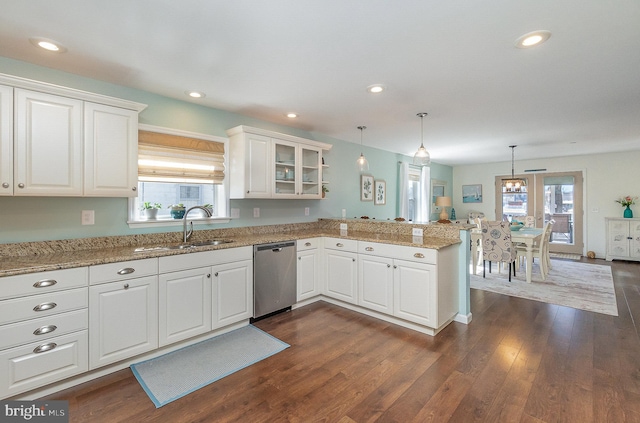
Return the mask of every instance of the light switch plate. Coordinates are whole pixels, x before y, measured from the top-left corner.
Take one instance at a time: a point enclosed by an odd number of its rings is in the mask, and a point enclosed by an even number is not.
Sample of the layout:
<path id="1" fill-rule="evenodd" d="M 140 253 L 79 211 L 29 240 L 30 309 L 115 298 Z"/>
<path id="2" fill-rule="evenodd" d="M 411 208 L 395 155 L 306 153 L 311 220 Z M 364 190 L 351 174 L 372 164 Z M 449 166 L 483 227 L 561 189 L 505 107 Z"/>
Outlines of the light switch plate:
<path id="1" fill-rule="evenodd" d="M 84 225 L 94 225 L 95 223 L 95 211 L 93 210 L 83 210 L 81 216 L 81 224 Z"/>
<path id="2" fill-rule="evenodd" d="M 309 207 L 305 207 L 304 212 L 305 216 L 309 216 L 310 212 L 310 208 Z"/>
<path id="3" fill-rule="evenodd" d="M 421 228 L 412 228 L 412 234 L 413 236 L 422 237 L 423 235 L 423 229 Z"/>

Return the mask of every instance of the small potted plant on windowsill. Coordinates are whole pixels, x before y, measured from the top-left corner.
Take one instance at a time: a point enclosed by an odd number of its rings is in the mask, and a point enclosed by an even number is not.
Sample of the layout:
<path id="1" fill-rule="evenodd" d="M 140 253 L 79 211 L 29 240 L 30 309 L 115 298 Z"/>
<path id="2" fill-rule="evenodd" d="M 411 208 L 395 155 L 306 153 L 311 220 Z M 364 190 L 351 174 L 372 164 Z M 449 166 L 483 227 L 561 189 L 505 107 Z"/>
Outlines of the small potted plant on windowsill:
<path id="1" fill-rule="evenodd" d="M 172 204 L 167 207 L 170 209 L 170 216 L 174 219 L 181 219 L 184 217 L 185 211 L 185 206 L 181 203 L 177 204 Z"/>
<path id="2" fill-rule="evenodd" d="M 147 220 L 152 220 L 157 218 L 157 216 L 158 210 L 163 206 L 159 203 L 144 202 L 141 208 L 142 211 L 144 216 Z"/>
<path id="3" fill-rule="evenodd" d="M 322 198 L 325 198 L 325 193 L 329 192 L 329 189 L 324 185 L 322 185 Z"/>

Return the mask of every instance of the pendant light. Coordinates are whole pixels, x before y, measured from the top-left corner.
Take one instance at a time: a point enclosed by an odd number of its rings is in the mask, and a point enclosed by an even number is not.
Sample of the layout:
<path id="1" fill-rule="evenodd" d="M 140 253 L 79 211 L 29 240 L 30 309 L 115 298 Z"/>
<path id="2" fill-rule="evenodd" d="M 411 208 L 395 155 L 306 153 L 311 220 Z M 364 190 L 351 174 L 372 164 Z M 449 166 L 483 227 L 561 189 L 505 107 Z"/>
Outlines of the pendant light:
<path id="1" fill-rule="evenodd" d="M 362 152 L 359 158 L 357 159 L 356 164 L 359 171 L 361 173 L 367 172 L 369 169 L 369 165 L 367 160 Z M 363 142 L 363 130 L 366 129 L 366 126 L 358 126 L 357 128 L 360 130 L 361 134 L 361 148 L 362 150 Z"/>
<path id="2" fill-rule="evenodd" d="M 512 156 L 511 179 L 503 179 L 502 182 L 503 192 L 514 193 L 523 191 L 523 187 L 526 187 L 526 179 L 518 178 L 514 178 L 514 150 L 517 145 L 512 145 L 508 147 L 512 149 Z"/>
<path id="3" fill-rule="evenodd" d="M 413 160 L 413 164 L 419 166 L 426 166 L 430 164 L 430 154 L 425 148 L 423 144 L 423 120 L 424 116 L 427 116 L 427 113 L 418 113 L 417 116 L 421 118 L 421 145 L 417 151 L 414 155 Z"/>

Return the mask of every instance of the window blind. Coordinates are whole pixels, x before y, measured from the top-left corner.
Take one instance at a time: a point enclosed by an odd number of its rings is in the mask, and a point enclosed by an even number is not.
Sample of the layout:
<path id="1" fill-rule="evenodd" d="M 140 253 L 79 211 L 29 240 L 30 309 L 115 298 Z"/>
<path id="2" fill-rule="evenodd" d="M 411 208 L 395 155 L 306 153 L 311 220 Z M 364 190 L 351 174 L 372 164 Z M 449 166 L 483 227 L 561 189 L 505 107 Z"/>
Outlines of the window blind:
<path id="1" fill-rule="evenodd" d="M 225 176 L 224 169 L 224 144 L 218 142 L 140 130 L 138 134 L 138 173 L 140 181 L 209 183 L 222 184 Z"/>

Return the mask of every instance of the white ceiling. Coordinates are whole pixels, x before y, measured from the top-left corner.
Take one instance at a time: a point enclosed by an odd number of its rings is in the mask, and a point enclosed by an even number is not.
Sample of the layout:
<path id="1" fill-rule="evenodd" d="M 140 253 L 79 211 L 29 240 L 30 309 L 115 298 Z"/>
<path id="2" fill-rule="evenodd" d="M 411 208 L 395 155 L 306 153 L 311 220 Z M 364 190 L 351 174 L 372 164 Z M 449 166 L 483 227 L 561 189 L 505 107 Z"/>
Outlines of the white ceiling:
<path id="1" fill-rule="evenodd" d="M 359 125 L 366 125 L 363 144 L 412 156 L 420 143 L 420 112 L 430 113 L 424 120 L 424 143 L 435 162 L 451 165 L 511 160 L 510 144 L 517 144 L 515 160 L 640 149 L 640 3 L 636 0 L 491 0 L 479 1 L 455 0 L 77 0 L 0 0 L 0 55 L 187 101 L 184 90 L 199 90 L 207 93 L 201 104 L 354 142 L 360 143 Z M 536 30 L 549 30 L 553 34 L 547 42 L 531 50 L 513 47 L 518 36 Z M 62 55 L 37 50 L 27 39 L 38 36 L 59 41 L 69 50 Z M 366 92 L 367 85 L 384 83 L 388 90 L 376 96 Z M 293 121 L 283 115 L 292 110 L 301 116 Z"/>

